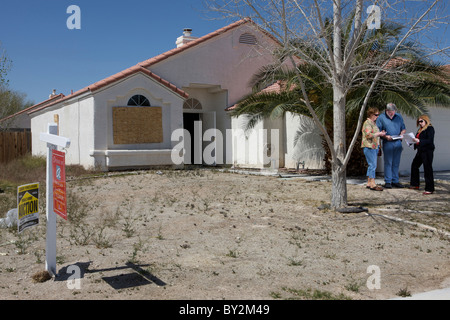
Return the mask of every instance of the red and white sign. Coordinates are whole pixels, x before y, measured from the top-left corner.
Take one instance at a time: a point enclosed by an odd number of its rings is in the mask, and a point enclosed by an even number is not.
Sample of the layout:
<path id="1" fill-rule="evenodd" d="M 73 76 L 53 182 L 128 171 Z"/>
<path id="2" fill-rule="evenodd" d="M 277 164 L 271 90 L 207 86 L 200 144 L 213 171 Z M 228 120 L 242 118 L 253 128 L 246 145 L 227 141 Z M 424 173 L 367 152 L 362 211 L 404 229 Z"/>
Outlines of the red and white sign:
<path id="1" fill-rule="evenodd" d="M 65 153 L 56 150 L 52 150 L 52 165 L 53 187 L 53 209 L 55 213 L 56 213 L 64 219 L 67 220 L 67 212 L 66 189 L 65 164 Z"/>

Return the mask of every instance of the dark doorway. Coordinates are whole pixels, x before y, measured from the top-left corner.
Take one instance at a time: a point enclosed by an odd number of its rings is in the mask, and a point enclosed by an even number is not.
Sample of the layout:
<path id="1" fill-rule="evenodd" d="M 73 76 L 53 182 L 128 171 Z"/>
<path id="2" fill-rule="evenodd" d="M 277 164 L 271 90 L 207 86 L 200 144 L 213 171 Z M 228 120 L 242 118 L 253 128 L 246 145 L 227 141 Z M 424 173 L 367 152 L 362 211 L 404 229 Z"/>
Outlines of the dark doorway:
<path id="1" fill-rule="evenodd" d="M 194 164 L 194 122 L 196 121 L 200 121 L 200 114 L 198 113 L 183 113 L 183 128 L 189 132 L 191 138 L 190 139 L 190 146 L 187 146 L 185 143 L 185 148 L 190 147 L 190 156 L 191 154 L 190 159 L 185 159 L 186 163 L 189 164 Z M 186 140 L 185 138 L 185 142 L 186 144 Z"/>

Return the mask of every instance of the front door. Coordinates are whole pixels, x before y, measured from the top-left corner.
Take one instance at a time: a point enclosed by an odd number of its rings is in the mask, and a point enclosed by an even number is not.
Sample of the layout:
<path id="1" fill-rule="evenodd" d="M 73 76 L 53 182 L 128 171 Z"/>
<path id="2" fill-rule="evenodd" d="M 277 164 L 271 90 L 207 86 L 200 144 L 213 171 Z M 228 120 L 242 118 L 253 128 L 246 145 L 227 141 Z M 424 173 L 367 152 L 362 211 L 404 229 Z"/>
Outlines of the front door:
<path id="1" fill-rule="evenodd" d="M 217 146 L 216 141 L 217 138 L 216 133 L 216 121 L 215 112 L 204 112 L 202 113 L 183 113 L 183 126 L 189 135 L 189 137 L 184 137 L 184 143 L 185 153 L 184 158 L 185 164 L 193 164 L 216 165 L 216 158 L 217 154 L 216 147 Z"/>

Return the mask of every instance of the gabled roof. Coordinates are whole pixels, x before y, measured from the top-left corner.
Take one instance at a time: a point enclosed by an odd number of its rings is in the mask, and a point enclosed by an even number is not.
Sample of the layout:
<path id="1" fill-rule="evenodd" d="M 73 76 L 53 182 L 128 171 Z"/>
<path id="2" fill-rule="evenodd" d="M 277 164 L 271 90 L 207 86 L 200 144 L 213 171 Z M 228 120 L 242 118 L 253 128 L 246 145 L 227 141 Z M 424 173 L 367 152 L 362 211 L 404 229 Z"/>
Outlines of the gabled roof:
<path id="1" fill-rule="evenodd" d="M 139 65 L 137 65 L 123 71 L 99 81 L 92 84 L 67 96 L 60 100 L 56 101 L 52 101 L 47 103 L 43 102 L 37 105 L 33 106 L 28 114 L 33 114 L 31 113 L 37 112 L 61 102 L 68 100 L 72 98 L 88 92 L 94 92 L 108 85 L 132 75 L 140 72 L 147 75 L 168 88 L 182 97 L 187 98 L 188 94 L 182 90 L 178 88 L 173 84 Z"/>
<path id="2" fill-rule="evenodd" d="M 147 69 L 150 66 L 205 42 L 220 35 L 246 23 L 251 22 L 251 19 L 246 18 L 233 23 L 227 26 L 217 30 L 197 39 L 191 41 L 178 48 L 173 49 L 154 57 L 139 63 L 118 73 L 90 85 L 69 95 L 58 101 L 51 101 L 47 100 L 36 105 L 30 108 L 29 114 L 45 109 L 58 103 L 72 98 L 88 92 L 94 92 L 106 86 L 136 73 L 141 72 L 151 77 L 179 95 L 185 98 L 188 98 L 188 94 L 168 81 L 163 79 Z"/>

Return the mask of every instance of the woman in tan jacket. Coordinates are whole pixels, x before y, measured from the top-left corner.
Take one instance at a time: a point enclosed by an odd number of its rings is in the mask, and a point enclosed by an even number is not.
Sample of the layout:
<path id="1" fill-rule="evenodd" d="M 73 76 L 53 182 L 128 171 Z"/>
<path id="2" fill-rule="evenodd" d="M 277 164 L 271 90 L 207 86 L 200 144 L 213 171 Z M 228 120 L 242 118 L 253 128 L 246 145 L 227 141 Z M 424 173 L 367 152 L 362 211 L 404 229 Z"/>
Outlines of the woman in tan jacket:
<path id="1" fill-rule="evenodd" d="M 377 108 L 370 107 L 367 111 L 367 120 L 363 123 L 362 130 L 362 141 L 361 146 L 365 155 L 368 166 L 367 173 L 368 181 L 366 187 L 372 190 L 377 191 L 381 191 L 384 189 L 375 183 L 378 150 L 380 146 L 380 136 L 384 136 L 386 133 L 384 130 L 380 132 L 376 124 L 376 120 L 380 113 Z"/>

